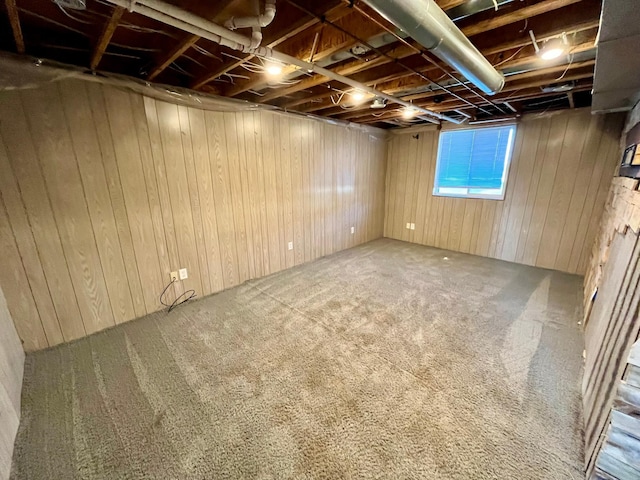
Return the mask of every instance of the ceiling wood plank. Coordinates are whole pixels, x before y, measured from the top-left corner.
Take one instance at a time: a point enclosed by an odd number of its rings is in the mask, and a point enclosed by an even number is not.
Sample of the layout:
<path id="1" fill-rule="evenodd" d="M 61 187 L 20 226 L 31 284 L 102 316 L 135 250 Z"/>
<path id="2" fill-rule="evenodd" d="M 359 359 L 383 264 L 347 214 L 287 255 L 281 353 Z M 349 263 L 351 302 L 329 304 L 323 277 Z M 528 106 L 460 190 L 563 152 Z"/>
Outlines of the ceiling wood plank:
<path id="1" fill-rule="evenodd" d="M 167 68 L 197 42 L 201 37 L 193 34 L 189 34 L 180 41 L 160 60 L 156 64 L 147 77 L 148 80 L 152 80 L 155 78 Z M 216 2 L 213 6 L 208 16 L 213 19 L 223 12 L 232 2 L 234 0 L 222 0 Z"/>
<path id="2" fill-rule="evenodd" d="M 464 34 L 469 37 L 488 31 L 492 30 L 517 22 L 526 20 L 532 17 L 565 7 L 579 2 L 584 0 L 546 0 L 535 4 L 517 9 L 470 25 L 461 29 Z"/>
<path id="3" fill-rule="evenodd" d="M 492 102 L 497 103 L 505 101 L 511 101 L 518 96 L 508 94 L 526 89 L 531 89 L 554 83 L 552 78 L 544 78 L 525 83 L 521 83 L 505 88 L 500 95 L 492 98 Z M 473 108 L 466 104 L 452 98 L 452 101 L 448 101 L 437 103 L 433 101 L 416 103 L 417 106 L 439 112 Z M 374 123 L 383 119 L 398 118 L 402 116 L 402 110 L 393 110 L 378 117 L 374 117 L 370 114 L 358 117 L 351 117 L 349 114 L 335 117 L 344 120 L 355 121 L 359 123 Z M 566 76 L 562 81 L 567 82 L 593 78 L 593 72 L 589 71 Z M 486 102 L 480 100 L 476 102 L 478 106 L 485 107 L 490 105 Z M 542 96 L 544 92 L 542 92 L 538 89 L 537 96 Z M 556 92 L 557 95 L 561 95 L 561 92 Z"/>
<path id="4" fill-rule="evenodd" d="M 328 20 L 323 26 L 327 24 L 323 31 L 314 56 L 314 61 L 319 61 L 341 51 L 347 50 L 361 42 L 337 30 L 331 28 L 331 22 L 335 22 L 347 31 L 357 31 L 361 35 L 368 38 L 382 32 L 378 26 L 368 23 L 363 24 L 360 16 L 355 12 L 348 12 L 348 14 L 334 21 Z M 250 90 L 264 88 L 269 82 L 261 73 L 251 75 L 251 79 L 226 91 L 224 95 L 233 97 Z M 282 49 L 282 52 L 303 60 L 307 59 L 311 51 L 312 44 L 303 41 L 300 45 L 293 45 L 289 48 Z M 284 78 L 298 68 L 286 66 L 283 73 Z M 277 93 L 284 89 L 279 89 L 266 96 L 274 98 L 281 96 Z M 260 102 L 270 101 L 265 97 L 261 97 Z M 328 78 L 324 77 L 320 83 L 326 82 Z"/>
<path id="5" fill-rule="evenodd" d="M 23 36 L 17 8 L 15 0 L 5 0 L 5 5 L 10 23 L 17 52 L 21 54 L 25 54 L 25 44 Z"/>
<path id="6" fill-rule="evenodd" d="M 547 0 L 531 6 L 518 9 L 468 27 L 462 31 L 469 36 L 508 25 L 514 22 L 564 7 L 582 0 Z M 269 102 L 277 98 L 316 86 L 329 81 L 329 78 L 321 76 L 315 76 L 310 79 L 304 80 L 298 84 L 287 88 L 279 89 L 260 98 L 260 102 Z M 336 72 L 345 75 L 350 75 L 357 72 L 354 71 L 347 73 L 337 69 Z M 430 65 L 425 68 L 425 72 L 434 70 L 437 68 Z M 377 79 L 371 83 L 368 83 L 369 86 L 373 84 L 380 83 L 384 79 Z M 416 75 L 406 71 L 405 75 L 410 77 Z M 381 65 L 390 62 L 382 62 L 378 64 Z M 331 97 L 330 93 L 326 98 Z M 476 25 L 480 25 L 479 29 Z M 529 42 L 525 41 L 525 45 Z"/>
<path id="7" fill-rule="evenodd" d="M 288 40 L 303 33 L 314 27 L 317 27 L 320 22 L 317 18 L 309 18 L 307 17 L 294 24 L 288 29 L 280 34 L 273 40 L 269 42 L 266 46 L 270 48 L 274 48 Z M 238 60 L 234 60 L 223 65 L 215 70 L 200 77 L 192 83 L 191 88 L 195 89 L 199 89 L 208 83 L 231 71 L 254 58 L 254 55 L 246 55 Z M 327 18 L 336 20 L 348 14 L 350 10 L 340 3 L 323 14 Z"/>
<path id="8" fill-rule="evenodd" d="M 99 64 L 107 48 L 125 10 L 125 7 L 115 6 L 110 17 L 105 24 L 91 55 L 90 66 L 91 70 L 95 70 Z"/>
<path id="9" fill-rule="evenodd" d="M 541 70 L 523 73 L 506 77 L 506 83 L 505 87 L 497 97 L 491 97 L 492 102 L 503 93 L 530 87 L 544 85 L 560 81 L 569 81 L 572 79 L 571 74 L 560 79 L 544 77 L 547 75 L 574 71 L 591 67 L 587 75 L 593 75 L 593 70 L 594 60 L 588 61 L 559 65 Z M 448 98 L 441 102 L 436 103 L 433 99 L 443 94 L 439 92 L 426 92 L 422 94 L 410 95 L 401 97 L 403 100 L 408 101 L 421 100 L 415 104 L 422 106 L 426 101 L 430 107 L 446 106 L 460 101 L 454 98 Z M 323 113 L 323 115 L 337 115 L 337 118 L 345 120 L 356 120 L 362 117 L 367 117 L 371 115 L 371 112 L 366 105 L 365 107 L 345 113 L 344 110 L 337 108 L 330 112 Z M 468 100 L 472 101 L 478 105 L 485 103 L 480 99 L 476 98 L 471 94 L 461 95 Z M 531 78 L 544 78 L 540 84 L 535 79 L 521 87 L 519 82 Z M 460 94 L 463 90 L 460 86 L 452 90 Z M 470 107 L 468 105 L 461 103 L 461 107 Z"/>

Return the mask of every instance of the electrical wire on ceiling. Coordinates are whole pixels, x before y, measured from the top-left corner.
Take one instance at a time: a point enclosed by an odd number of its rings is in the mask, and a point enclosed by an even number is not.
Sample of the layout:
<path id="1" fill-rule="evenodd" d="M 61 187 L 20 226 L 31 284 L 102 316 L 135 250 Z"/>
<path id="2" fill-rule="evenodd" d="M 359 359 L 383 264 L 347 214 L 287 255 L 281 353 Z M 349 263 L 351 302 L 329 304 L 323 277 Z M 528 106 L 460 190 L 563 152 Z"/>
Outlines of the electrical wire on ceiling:
<path id="1" fill-rule="evenodd" d="M 505 63 L 511 60 L 516 56 L 525 48 L 529 46 L 530 45 L 525 45 L 521 47 L 517 50 L 517 51 L 507 58 L 502 60 L 499 62 L 493 65 L 494 68 L 504 64 Z"/>
<path id="2" fill-rule="evenodd" d="M 574 60 L 574 56 L 575 56 L 572 52 L 570 55 L 570 60 L 567 66 L 561 75 L 552 82 L 556 82 L 562 80 L 566 75 L 572 64 Z"/>
<path id="3" fill-rule="evenodd" d="M 194 77 L 194 75 L 190 73 L 183 68 L 179 66 L 176 62 L 172 62 L 169 66 L 169 68 L 180 73 L 192 78 Z"/>
<path id="4" fill-rule="evenodd" d="M 222 58 L 212 53 L 200 46 L 196 44 L 194 44 L 190 47 L 192 48 L 199 53 L 203 55 L 208 57 L 213 58 L 221 62 L 222 62 Z"/>
<path id="5" fill-rule="evenodd" d="M 432 80 L 417 70 L 406 65 L 398 59 L 387 54 L 378 48 L 359 38 L 337 24 L 327 20 L 319 16 L 292 0 L 285 0 L 290 4 L 310 16 L 319 18 L 325 23 L 362 44 L 379 55 L 383 56 L 408 71 L 418 76 L 424 81 L 434 85 L 463 102 L 488 114 L 492 113 L 462 97 L 439 83 Z M 360 9 L 358 6 L 352 5 L 355 10 L 378 25 L 392 35 L 398 40 L 421 54 L 421 56 L 448 74 L 446 70 L 425 55 L 423 51 L 411 44 L 401 37 L 395 32 L 388 28 Z M 462 83 L 461 85 L 476 95 L 494 106 L 504 114 L 503 110 L 492 102 Z M 459 82 L 454 76 L 449 74 L 454 79 Z"/>
<path id="6" fill-rule="evenodd" d="M 206 65 L 203 64 L 197 60 L 190 56 L 185 54 L 182 54 L 181 57 L 182 58 L 186 59 L 200 66 L 201 67 L 206 69 L 207 68 Z"/>
<path id="7" fill-rule="evenodd" d="M 395 37 L 398 41 L 411 48 L 421 55 L 421 57 L 437 68 L 441 70 L 458 84 L 470 92 L 475 96 L 497 109 L 502 113 L 506 113 L 502 108 L 481 94 L 470 87 L 464 81 L 463 83 L 437 62 L 430 58 L 426 51 L 412 44 L 397 34 L 394 30 L 389 28 L 381 22 L 364 11 L 351 0 L 350 7 L 354 9 L 363 16 L 382 28 L 388 33 Z M 433 82 L 435 85 L 445 89 L 446 91 L 465 103 L 480 109 L 486 113 L 491 114 L 489 112 L 480 108 L 480 107 L 448 90 L 438 83 Z M 291 0 L 286 0 L 290 3 L 297 5 Z M 400 66 L 404 65 L 400 62 L 398 62 Z"/>
<path id="8" fill-rule="evenodd" d="M 81 13 L 84 13 L 85 17 L 89 17 L 92 19 L 90 20 L 83 20 L 71 14 L 60 4 L 56 2 L 56 4 L 64 15 L 65 15 L 69 18 L 80 23 L 91 25 L 95 24 L 95 19 L 91 18 L 91 15 L 87 15 L 87 14 L 83 12 Z"/>
<path id="9" fill-rule="evenodd" d="M 65 24 L 56 21 L 48 17 L 43 16 L 29 10 L 17 6 L 18 11 L 27 15 L 32 16 L 39 19 L 75 33 L 85 37 L 90 38 L 90 35 L 82 31 L 76 29 Z"/>

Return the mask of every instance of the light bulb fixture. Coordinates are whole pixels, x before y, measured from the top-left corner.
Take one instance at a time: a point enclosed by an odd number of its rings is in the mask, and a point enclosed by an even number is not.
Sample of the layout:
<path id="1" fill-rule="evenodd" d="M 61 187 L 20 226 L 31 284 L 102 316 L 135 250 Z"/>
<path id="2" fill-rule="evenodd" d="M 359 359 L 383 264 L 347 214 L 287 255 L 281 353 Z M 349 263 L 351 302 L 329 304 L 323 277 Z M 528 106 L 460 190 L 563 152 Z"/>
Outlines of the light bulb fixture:
<path id="1" fill-rule="evenodd" d="M 553 38 L 545 41 L 540 48 L 532 30 L 530 30 L 529 33 L 536 53 L 541 59 L 549 61 L 558 58 L 567 52 L 569 47 L 566 35 L 564 32 L 561 37 Z"/>
<path id="2" fill-rule="evenodd" d="M 358 103 L 362 102 L 365 98 L 365 93 L 359 90 L 354 90 L 349 93 L 351 99 L 353 103 Z"/>
<path id="3" fill-rule="evenodd" d="M 269 63 L 265 66 L 265 70 L 266 74 L 272 77 L 276 77 L 282 74 L 283 70 L 283 69 L 282 65 L 275 63 Z"/>
<path id="4" fill-rule="evenodd" d="M 405 119 L 412 119 L 416 116 L 418 112 L 415 108 L 405 107 L 402 112 L 402 117 Z"/>
<path id="5" fill-rule="evenodd" d="M 386 101 L 385 99 L 380 97 L 376 97 L 373 101 L 370 106 L 370 108 L 375 109 L 381 109 L 386 107 Z"/>

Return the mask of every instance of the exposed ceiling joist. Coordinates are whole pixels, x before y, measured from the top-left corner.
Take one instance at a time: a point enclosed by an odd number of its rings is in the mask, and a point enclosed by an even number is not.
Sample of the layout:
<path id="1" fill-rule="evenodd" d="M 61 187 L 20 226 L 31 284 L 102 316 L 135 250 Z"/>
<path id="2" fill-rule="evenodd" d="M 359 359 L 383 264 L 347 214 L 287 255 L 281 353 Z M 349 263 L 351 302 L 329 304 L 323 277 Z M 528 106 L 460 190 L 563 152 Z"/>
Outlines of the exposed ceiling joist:
<path id="1" fill-rule="evenodd" d="M 494 16 L 494 17 L 462 28 L 462 32 L 469 37 L 488 31 L 492 30 L 533 17 L 577 3 L 584 0 L 546 0 L 529 6 L 521 7 L 503 14 Z"/>
<path id="2" fill-rule="evenodd" d="M 155 78 L 170 65 L 181 56 L 201 38 L 198 35 L 188 34 L 171 49 L 164 57 L 160 59 L 150 72 L 147 77 L 148 80 L 152 80 Z M 220 0 L 215 2 L 215 6 L 211 12 L 210 11 L 211 18 L 214 18 L 222 12 L 233 0 Z"/>
<path id="3" fill-rule="evenodd" d="M 265 46 L 272 48 L 280 45 L 289 40 L 313 29 L 314 33 L 318 31 L 317 25 L 321 22 L 316 18 L 312 18 L 306 17 L 297 22 L 281 33 L 273 40 L 268 42 Z M 192 83 L 191 88 L 199 89 L 208 83 L 252 60 L 254 55 L 244 55 L 243 57 L 226 63 L 222 66 L 202 76 Z M 341 18 L 351 12 L 341 4 L 339 4 L 324 13 L 326 18 L 335 19 Z"/>
<path id="4" fill-rule="evenodd" d="M 5 5 L 7 12 L 12 31 L 14 41 L 17 52 L 21 54 L 25 53 L 25 44 L 23 36 L 17 8 L 15 0 L 5 0 Z"/>
<path id="5" fill-rule="evenodd" d="M 507 95 L 511 93 L 526 89 L 538 88 L 537 95 L 542 97 L 543 93 L 539 88 L 554 83 L 554 78 L 547 78 L 505 87 L 501 94 L 493 98 L 492 101 L 499 103 L 503 101 L 512 101 L 517 95 Z M 417 106 L 441 112 L 459 109 L 468 109 L 467 105 L 454 99 L 437 103 L 433 101 L 416 103 Z M 374 116 L 371 120 L 368 115 L 361 120 L 355 120 L 361 123 L 374 123 L 381 118 L 387 119 L 402 117 L 403 112 L 399 109 L 384 113 L 377 120 Z M 589 71 L 566 76 L 562 81 L 564 83 L 593 78 L 593 72 Z M 335 117 L 344 120 L 354 120 L 355 117 L 349 118 L 349 115 Z M 481 101 L 477 101 L 479 106 L 489 106 Z M 562 92 L 558 92 L 557 95 L 562 95 Z"/>
<path id="6" fill-rule="evenodd" d="M 117 27 L 125 10 L 123 7 L 117 6 L 113 8 L 111 15 L 106 22 L 91 55 L 90 66 L 91 70 L 95 70 L 99 64 L 106 50 Z"/>

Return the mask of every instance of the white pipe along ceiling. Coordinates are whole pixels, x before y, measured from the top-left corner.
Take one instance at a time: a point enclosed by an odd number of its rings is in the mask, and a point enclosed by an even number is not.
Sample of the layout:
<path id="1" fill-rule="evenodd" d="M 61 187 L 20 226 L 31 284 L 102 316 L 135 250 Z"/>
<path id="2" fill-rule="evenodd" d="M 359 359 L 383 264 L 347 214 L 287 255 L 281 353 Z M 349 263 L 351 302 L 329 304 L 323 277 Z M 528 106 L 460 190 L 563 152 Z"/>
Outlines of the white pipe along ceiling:
<path id="1" fill-rule="evenodd" d="M 372 88 L 366 85 L 327 69 L 266 47 L 254 46 L 254 39 L 249 38 L 185 10 L 160 0 L 108 0 L 109 2 L 158 21 L 209 40 L 229 48 L 283 64 L 295 66 L 310 73 L 315 73 L 325 76 L 373 96 L 383 98 L 392 103 L 411 109 L 424 120 L 437 124 L 442 119 L 458 125 L 467 119 L 458 119 L 429 110 Z"/>
<path id="2" fill-rule="evenodd" d="M 503 74 L 497 71 L 490 63 L 476 48 L 440 7 L 432 0 L 362 0 L 370 7 L 438 57 L 453 67 L 471 82 L 487 94 L 496 94 L 504 88 L 505 80 Z"/>

